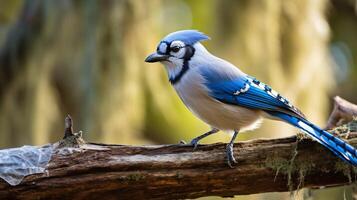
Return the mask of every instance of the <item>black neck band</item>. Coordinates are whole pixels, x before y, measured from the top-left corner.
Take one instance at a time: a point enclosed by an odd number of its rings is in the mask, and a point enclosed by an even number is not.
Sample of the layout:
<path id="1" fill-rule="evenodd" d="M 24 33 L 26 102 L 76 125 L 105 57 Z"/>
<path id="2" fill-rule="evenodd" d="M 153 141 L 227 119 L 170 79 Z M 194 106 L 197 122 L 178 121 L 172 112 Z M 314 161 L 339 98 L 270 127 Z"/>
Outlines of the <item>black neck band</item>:
<path id="1" fill-rule="evenodd" d="M 186 50 L 185 54 L 183 58 L 183 64 L 182 68 L 178 74 L 174 77 L 169 79 L 169 80 L 171 83 L 173 85 L 180 81 L 184 74 L 188 71 L 189 67 L 189 62 L 193 55 L 194 55 L 195 51 L 195 49 L 191 46 L 185 46 Z"/>

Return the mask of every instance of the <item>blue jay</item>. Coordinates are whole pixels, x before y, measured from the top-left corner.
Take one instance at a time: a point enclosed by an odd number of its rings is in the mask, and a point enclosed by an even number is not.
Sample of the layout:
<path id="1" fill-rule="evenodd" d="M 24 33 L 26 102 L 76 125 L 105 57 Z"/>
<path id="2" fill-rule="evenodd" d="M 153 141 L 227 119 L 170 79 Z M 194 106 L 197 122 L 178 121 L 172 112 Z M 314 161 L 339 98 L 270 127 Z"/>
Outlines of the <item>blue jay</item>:
<path id="1" fill-rule="evenodd" d="M 357 153 L 356 149 L 344 141 L 323 130 L 306 119 L 304 115 L 285 98 L 272 89 L 272 88 L 253 77 L 246 74 L 232 64 L 209 53 L 199 41 L 211 39 L 204 34 L 195 30 L 182 30 L 170 34 L 163 38 L 158 45 L 156 52 L 148 56 L 145 61 L 151 63 L 156 62 L 160 62 L 165 66 L 170 82 L 183 102 L 193 114 L 211 126 L 211 130 L 193 139 L 189 144 L 196 148 L 200 140 L 205 137 L 215 133 L 221 130 L 234 132 L 232 138 L 226 148 L 226 155 L 227 163 L 230 167 L 237 162 L 233 155 L 233 145 L 238 133 L 245 130 L 251 130 L 257 127 L 262 117 L 286 122 L 300 129 L 331 151 L 337 156 L 343 160 L 353 165 L 357 166 Z"/>

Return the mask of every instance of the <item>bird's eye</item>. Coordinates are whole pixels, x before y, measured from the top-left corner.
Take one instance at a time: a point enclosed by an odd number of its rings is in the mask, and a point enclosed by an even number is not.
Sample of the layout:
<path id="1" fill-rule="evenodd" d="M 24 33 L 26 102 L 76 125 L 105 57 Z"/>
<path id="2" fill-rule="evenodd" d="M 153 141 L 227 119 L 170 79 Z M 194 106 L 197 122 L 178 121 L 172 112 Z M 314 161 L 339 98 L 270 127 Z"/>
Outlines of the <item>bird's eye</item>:
<path id="1" fill-rule="evenodd" d="M 175 53 L 179 51 L 180 49 L 180 47 L 178 46 L 173 46 L 172 48 L 171 46 L 171 51 Z"/>

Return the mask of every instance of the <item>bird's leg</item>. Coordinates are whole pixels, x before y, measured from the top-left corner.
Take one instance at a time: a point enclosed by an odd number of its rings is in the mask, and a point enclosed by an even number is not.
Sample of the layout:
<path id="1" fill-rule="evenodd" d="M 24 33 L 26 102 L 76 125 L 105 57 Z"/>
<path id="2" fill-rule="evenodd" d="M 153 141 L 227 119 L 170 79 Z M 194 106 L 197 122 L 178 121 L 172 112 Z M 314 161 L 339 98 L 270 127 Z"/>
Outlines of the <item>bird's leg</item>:
<path id="1" fill-rule="evenodd" d="M 190 145 L 191 145 L 195 148 L 192 150 L 195 150 L 197 148 L 198 144 L 199 141 L 204 138 L 208 136 L 218 132 L 219 130 L 215 128 L 211 128 L 213 129 L 209 131 L 191 140 Z"/>
<path id="2" fill-rule="evenodd" d="M 231 137 L 231 141 L 227 144 L 226 151 L 226 155 L 227 163 L 229 167 L 233 168 L 232 163 L 236 164 L 237 162 L 234 157 L 233 152 L 233 148 L 234 142 L 239 132 L 235 130 L 232 139 Z"/>

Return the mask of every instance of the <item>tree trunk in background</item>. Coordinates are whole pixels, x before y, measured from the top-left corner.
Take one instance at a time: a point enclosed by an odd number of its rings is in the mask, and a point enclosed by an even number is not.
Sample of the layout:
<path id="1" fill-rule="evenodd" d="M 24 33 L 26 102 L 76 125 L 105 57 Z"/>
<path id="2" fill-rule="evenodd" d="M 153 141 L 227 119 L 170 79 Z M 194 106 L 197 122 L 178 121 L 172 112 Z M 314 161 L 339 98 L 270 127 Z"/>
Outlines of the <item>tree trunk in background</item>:
<path id="1" fill-rule="evenodd" d="M 2 95 L 0 121 L 1 130 L 0 147 L 27 144 L 44 144 L 51 138 L 58 138 L 62 125 L 61 120 L 65 114 L 70 113 L 80 122 L 76 126 L 88 132 L 88 136 L 91 140 L 115 143 L 138 143 L 143 142 L 139 134 L 144 123 L 145 109 L 145 95 L 142 91 L 145 85 L 145 73 L 155 73 L 143 68 L 145 56 L 149 53 L 148 47 L 152 46 L 160 38 L 155 35 L 155 21 L 151 16 L 159 6 L 159 2 L 131 1 L 28 1 L 24 4 L 23 15 L 35 9 L 34 18 L 39 20 L 39 26 L 32 26 L 31 22 L 25 17 L 17 20 L 37 34 L 12 36 L 22 31 L 21 27 L 17 27 L 17 31 L 8 34 L 8 43 L 16 48 L 21 47 L 21 58 L 17 51 L 10 51 L 8 57 L 19 62 L 1 63 L 1 69 L 15 69 L 8 81 Z M 29 38 L 30 44 L 26 46 L 15 44 L 17 37 Z M 101 135 L 93 135 L 99 132 Z"/>
<path id="2" fill-rule="evenodd" d="M 268 1 L 248 0 L 246 1 L 218 1 L 218 12 L 216 38 L 213 42 L 225 43 L 220 45 L 226 47 L 218 54 L 223 55 L 231 60 L 246 72 L 269 84 L 303 111 L 310 120 L 317 124 L 323 125 L 327 116 L 328 101 L 327 94 L 332 88 L 334 84 L 327 52 L 328 48 L 329 30 L 325 15 L 327 0 L 310 1 L 306 0 L 278 1 Z M 272 132 L 286 135 L 295 133 L 291 127 L 274 122 L 274 126 L 277 130 Z M 273 123 L 269 122 L 264 125 L 271 131 Z M 263 127 L 259 132 L 266 133 Z M 281 129 L 290 129 L 290 131 Z"/>

